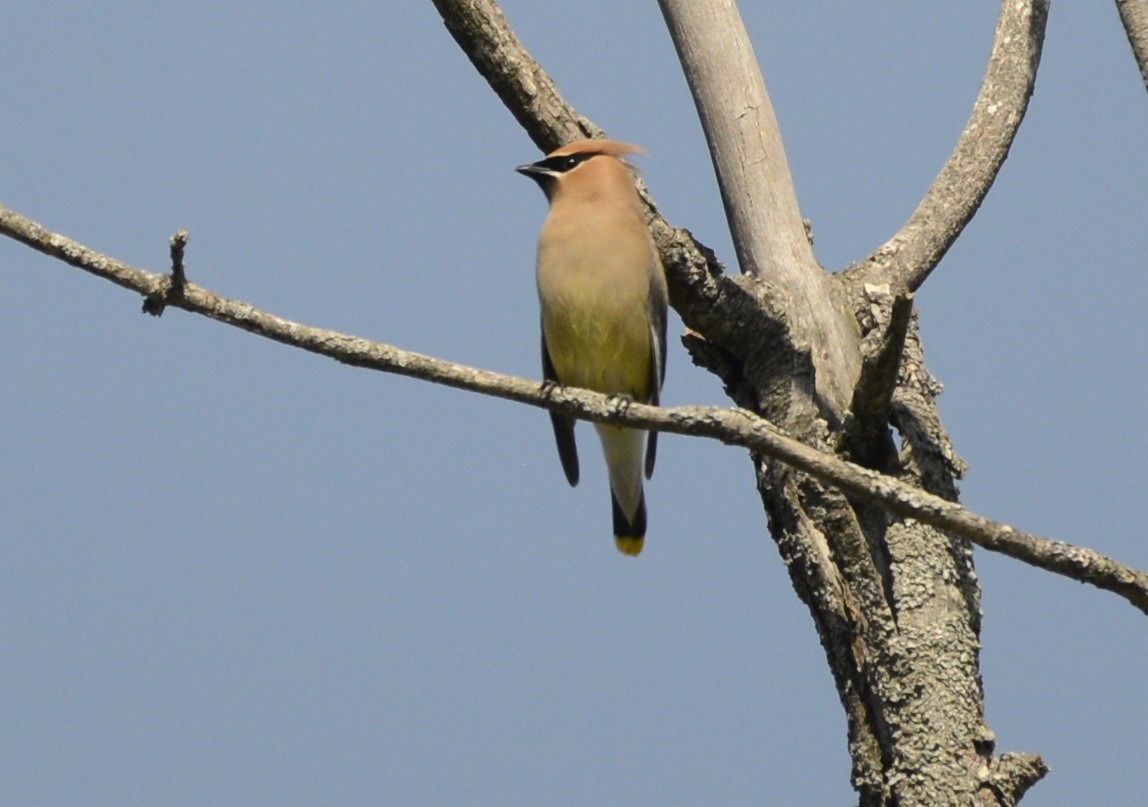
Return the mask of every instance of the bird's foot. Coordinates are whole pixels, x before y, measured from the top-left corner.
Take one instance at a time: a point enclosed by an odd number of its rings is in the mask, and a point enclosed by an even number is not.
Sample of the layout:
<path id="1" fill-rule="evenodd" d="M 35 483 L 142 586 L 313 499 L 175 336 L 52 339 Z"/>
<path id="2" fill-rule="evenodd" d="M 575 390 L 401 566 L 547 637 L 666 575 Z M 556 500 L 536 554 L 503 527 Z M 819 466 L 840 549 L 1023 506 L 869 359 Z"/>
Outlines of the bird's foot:
<path id="1" fill-rule="evenodd" d="M 612 416 L 616 418 L 625 414 L 635 399 L 632 395 L 625 393 L 614 393 L 609 396 L 609 404 L 612 410 Z"/>

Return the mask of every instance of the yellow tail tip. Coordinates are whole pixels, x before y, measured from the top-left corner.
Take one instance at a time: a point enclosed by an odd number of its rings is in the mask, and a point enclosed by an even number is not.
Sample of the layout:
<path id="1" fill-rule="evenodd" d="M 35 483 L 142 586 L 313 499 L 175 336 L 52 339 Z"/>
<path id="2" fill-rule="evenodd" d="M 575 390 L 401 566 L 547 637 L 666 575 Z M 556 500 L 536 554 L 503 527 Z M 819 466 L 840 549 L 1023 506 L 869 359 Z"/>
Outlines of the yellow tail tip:
<path id="1" fill-rule="evenodd" d="M 630 556 L 638 556 L 642 550 L 644 541 L 644 537 L 623 536 L 615 536 L 616 545 L 619 551 L 624 554 Z"/>

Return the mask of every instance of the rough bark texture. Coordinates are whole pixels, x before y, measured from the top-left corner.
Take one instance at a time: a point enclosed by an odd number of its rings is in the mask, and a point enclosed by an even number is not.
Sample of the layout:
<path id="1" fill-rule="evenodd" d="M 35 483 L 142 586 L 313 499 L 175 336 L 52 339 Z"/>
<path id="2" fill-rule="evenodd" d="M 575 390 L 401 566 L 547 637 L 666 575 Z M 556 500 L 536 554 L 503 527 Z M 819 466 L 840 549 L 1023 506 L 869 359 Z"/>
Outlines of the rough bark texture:
<path id="1" fill-rule="evenodd" d="M 1147 90 L 1148 88 L 1148 0 L 1116 0 L 1116 5 L 1130 45 L 1136 63 Z"/>
<path id="2" fill-rule="evenodd" d="M 1004 160 L 1031 93 L 1047 6 L 1009 1 L 1003 4 L 990 64 L 973 115 L 953 155 L 905 228 L 880 253 L 840 285 L 816 263 L 801 219 L 769 101 L 737 10 L 731 2 L 660 1 L 706 133 L 747 289 L 754 288 L 762 305 L 780 306 L 780 327 L 724 371 L 723 379 L 737 378 L 738 400 L 807 444 L 892 474 L 952 501 L 960 469 L 932 403 L 939 388 L 924 369 L 909 293 L 919 286 L 978 208 Z M 1035 779 L 1006 773 L 1015 790 L 986 785 L 980 772 L 1012 764 L 993 757 L 994 746 L 984 720 L 979 665 L 980 594 L 968 542 L 912 519 L 886 516 L 787 464 L 756 456 L 758 484 L 771 529 L 796 590 L 812 614 L 847 715 L 854 782 L 864 805 L 936 805 L 1014 802 Z M 903 449 L 895 454 L 889 423 L 902 424 Z M 1032 775 L 1044 769 L 1036 758 L 1022 757 L 1020 767 Z"/>

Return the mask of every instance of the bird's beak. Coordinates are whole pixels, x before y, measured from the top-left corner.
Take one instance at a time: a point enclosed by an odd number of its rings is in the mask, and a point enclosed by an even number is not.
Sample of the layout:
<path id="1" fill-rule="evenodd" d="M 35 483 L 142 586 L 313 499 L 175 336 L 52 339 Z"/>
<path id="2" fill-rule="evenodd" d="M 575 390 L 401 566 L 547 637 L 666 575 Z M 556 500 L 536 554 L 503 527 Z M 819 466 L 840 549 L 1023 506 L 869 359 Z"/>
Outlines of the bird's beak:
<path id="1" fill-rule="evenodd" d="M 515 170 L 519 173 L 535 181 L 549 199 L 550 192 L 558 175 L 551 169 L 543 165 L 536 163 L 519 165 Z"/>
<path id="2" fill-rule="evenodd" d="M 523 164 L 515 168 L 516 171 L 537 181 L 540 176 L 550 175 L 550 171 L 544 167 L 537 164 Z"/>

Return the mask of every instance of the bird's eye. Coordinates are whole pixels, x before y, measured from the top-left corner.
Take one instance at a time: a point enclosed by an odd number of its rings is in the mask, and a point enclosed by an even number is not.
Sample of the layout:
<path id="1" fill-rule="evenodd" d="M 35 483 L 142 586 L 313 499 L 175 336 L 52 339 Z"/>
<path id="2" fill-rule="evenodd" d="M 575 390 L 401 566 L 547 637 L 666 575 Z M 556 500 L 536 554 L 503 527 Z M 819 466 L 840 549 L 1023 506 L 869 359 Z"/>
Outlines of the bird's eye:
<path id="1" fill-rule="evenodd" d="M 559 155 L 549 157 L 537 164 L 538 165 L 555 174 L 565 173 L 572 170 L 582 163 L 594 156 L 594 154 L 580 153 L 579 154 Z"/>

